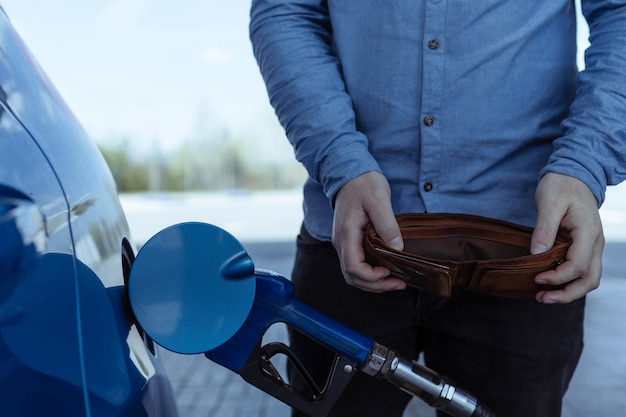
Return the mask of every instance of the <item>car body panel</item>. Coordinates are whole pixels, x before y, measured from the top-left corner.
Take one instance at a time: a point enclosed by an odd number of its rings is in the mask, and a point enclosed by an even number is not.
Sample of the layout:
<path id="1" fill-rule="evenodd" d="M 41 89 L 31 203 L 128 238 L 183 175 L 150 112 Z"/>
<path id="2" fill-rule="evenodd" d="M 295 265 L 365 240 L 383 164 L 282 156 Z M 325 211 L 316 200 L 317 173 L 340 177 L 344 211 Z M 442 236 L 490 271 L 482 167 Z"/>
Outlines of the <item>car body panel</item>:
<path id="1" fill-rule="evenodd" d="M 125 283 L 135 252 L 128 226 L 118 198 L 114 180 L 102 156 L 30 53 L 0 7 L 0 404 L 2 415 L 13 416 L 178 416 L 171 386 L 153 352 L 151 341 L 145 340 L 136 326 L 128 305 Z"/>

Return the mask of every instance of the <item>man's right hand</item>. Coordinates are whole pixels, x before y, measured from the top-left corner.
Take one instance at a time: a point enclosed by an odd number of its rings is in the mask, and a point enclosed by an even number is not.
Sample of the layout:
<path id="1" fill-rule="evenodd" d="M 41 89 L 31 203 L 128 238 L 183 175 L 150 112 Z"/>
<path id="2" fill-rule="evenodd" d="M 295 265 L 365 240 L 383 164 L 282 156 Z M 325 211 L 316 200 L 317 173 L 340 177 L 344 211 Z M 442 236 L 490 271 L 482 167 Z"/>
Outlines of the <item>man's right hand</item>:
<path id="1" fill-rule="evenodd" d="M 336 194 L 332 238 L 333 244 L 339 256 L 343 274 L 347 283 L 363 290 L 373 292 L 381 292 L 406 289 L 406 284 L 402 280 L 388 277 L 390 272 L 386 267 L 372 266 L 365 262 L 363 243 L 364 234 L 368 223 L 372 223 L 377 233 L 385 243 L 395 249 L 402 250 L 404 245 L 400 230 L 394 215 L 391 204 L 389 184 L 383 175 L 375 171 L 371 171 L 356 177 L 341 188 Z"/>

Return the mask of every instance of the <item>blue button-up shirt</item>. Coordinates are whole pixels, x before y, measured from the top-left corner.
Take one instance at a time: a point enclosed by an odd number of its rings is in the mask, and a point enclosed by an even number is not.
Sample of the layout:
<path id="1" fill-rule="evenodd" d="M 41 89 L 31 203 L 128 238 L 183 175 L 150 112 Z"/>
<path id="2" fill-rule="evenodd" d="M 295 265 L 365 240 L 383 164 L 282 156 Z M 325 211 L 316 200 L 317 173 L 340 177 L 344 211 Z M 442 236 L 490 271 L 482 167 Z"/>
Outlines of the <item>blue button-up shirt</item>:
<path id="1" fill-rule="evenodd" d="M 583 11 L 590 26 L 591 46 L 586 53 L 586 70 L 579 74 L 576 62 L 576 16 L 574 0 L 255 0 L 252 5 L 250 30 L 253 47 L 273 105 L 291 143 L 310 176 L 304 187 L 305 226 L 313 236 L 327 241 L 331 237 L 333 196 L 346 182 L 367 171 L 381 171 L 390 182 L 394 212 L 458 212 L 481 215 L 533 226 L 535 219 L 534 194 L 539 178 L 548 171 L 571 175 L 587 183 L 601 205 L 606 185 L 620 182 L 626 177 L 626 1 L 582 0 Z"/>

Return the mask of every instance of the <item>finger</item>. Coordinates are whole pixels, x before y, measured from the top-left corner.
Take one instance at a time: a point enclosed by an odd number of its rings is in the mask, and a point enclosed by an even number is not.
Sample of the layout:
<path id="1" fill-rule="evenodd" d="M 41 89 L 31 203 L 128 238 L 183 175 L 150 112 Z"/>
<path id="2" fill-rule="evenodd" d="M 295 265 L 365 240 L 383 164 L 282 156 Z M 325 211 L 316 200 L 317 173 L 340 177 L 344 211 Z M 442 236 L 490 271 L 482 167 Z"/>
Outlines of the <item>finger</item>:
<path id="1" fill-rule="evenodd" d="M 602 253 L 604 245 L 604 240 L 601 226 L 582 224 L 580 226 L 571 230 L 570 234 L 572 241 L 566 255 L 566 261 L 554 270 L 545 272 L 536 276 L 536 282 L 540 284 L 548 284 L 559 285 L 573 280 L 580 277 L 587 277 L 594 264 L 601 264 Z M 586 219 L 591 216 L 585 216 Z"/>
<path id="2" fill-rule="evenodd" d="M 377 293 L 402 290 L 406 289 L 406 283 L 400 279 L 388 277 L 388 270 L 382 273 L 383 277 L 380 278 L 373 281 L 369 281 L 364 279 L 358 278 L 351 280 L 349 277 L 345 280 L 351 285 L 365 291 Z M 380 267 L 376 267 L 373 269 L 377 269 Z"/>
<path id="3" fill-rule="evenodd" d="M 338 250 L 341 261 L 343 275 L 349 284 L 364 290 L 374 292 L 379 292 L 404 289 L 407 285 L 401 280 L 393 278 L 388 278 L 390 271 L 386 268 L 377 266 L 373 267 L 364 260 L 364 253 L 362 243 L 363 232 L 353 228 L 345 231 L 345 233 Z"/>
<path id="4" fill-rule="evenodd" d="M 405 289 L 406 285 L 403 281 L 392 278 L 387 278 L 390 272 L 387 268 L 381 267 L 373 267 L 366 262 L 363 247 L 363 239 L 364 231 L 357 225 L 344 224 L 337 227 L 335 236 L 333 243 L 340 259 L 342 272 L 347 283 L 363 290 L 374 292 L 380 292 Z"/>
<path id="5" fill-rule="evenodd" d="M 385 210 L 379 211 L 373 211 L 368 213 L 378 236 L 383 240 L 383 242 L 392 248 L 401 251 L 404 247 L 404 242 L 402 237 L 400 228 L 394 215 L 390 205 Z"/>
<path id="6" fill-rule="evenodd" d="M 546 304 L 553 304 L 560 303 L 562 304 L 569 303 L 584 296 L 588 293 L 598 288 L 600 284 L 600 280 L 602 268 L 601 262 L 594 262 L 592 267 L 590 268 L 589 277 L 579 278 L 572 281 L 562 289 L 549 291 L 541 291 L 536 294 L 536 301 Z"/>
<path id="7" fill-rule="evenodd" d="M 568 250 L 565 261 L 555 269 L 547 271 L 537 275 L 535 279 L 536 283 L 541 284 L 558 285 L 566 283 L 587 275 L 594 258 L 594 249 L 593 245 L 585 244 L 586 240 L 582 239 L 573 239 L 572 244 Z"/>
<path id="8" fill-rule="evenodd" d="M 583 296 L 587 293 L 594 290 L 599 287 L 602 271 L 602 253 L 604 245 L 604 240 L 601 234 L 598 239 L 593 239 L 593 244 L 591 248 L 584 244 L 573 245 L 568 252 L 568 260 L 553 271 L 548 271 L 538 275 L 535 281 L 541 284 L 545 283 L 555 285 L 563 284 L 569 282 L 563 290 L 543 291 L 538 293 L 536 297 L 538 301 L 546 303 L 567 303 Z M 589 240 L 583 239 L 577 239 L 576 242 L 584 242 Z"/>

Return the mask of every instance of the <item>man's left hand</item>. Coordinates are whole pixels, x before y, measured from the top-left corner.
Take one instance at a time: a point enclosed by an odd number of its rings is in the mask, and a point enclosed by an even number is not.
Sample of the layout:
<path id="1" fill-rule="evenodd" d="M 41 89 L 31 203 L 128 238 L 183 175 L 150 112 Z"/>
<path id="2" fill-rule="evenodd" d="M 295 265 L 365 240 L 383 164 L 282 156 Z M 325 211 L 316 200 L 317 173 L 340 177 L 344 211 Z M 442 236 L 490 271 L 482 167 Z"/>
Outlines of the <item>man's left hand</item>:
<path id="1" fill-rule="evenodd" d="M 602 269 L 602 254 L 605 242 L 596 198 L 586 184 L 574 177 L 550 172 L 544 176 L 539 183 L 535 196 L 538 213 L 537 223 L 531 239 L 531 254 L 541 253 L 552 247 L 559 227 L 569 233 L 572 243 L 567 253 L 565 261 L 554 270 L 544 272 L 536 276 L 535 281 L 540 284 L 548 284 L 555 285 L 566 284 L 564 289 L 538 292 L 536 296 L 537 301 L 548 304 L 571 302 L 582 297 L 599 286 Z"/>

